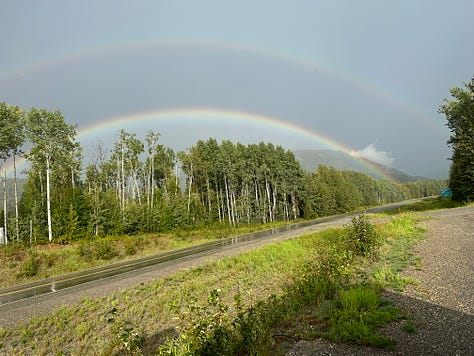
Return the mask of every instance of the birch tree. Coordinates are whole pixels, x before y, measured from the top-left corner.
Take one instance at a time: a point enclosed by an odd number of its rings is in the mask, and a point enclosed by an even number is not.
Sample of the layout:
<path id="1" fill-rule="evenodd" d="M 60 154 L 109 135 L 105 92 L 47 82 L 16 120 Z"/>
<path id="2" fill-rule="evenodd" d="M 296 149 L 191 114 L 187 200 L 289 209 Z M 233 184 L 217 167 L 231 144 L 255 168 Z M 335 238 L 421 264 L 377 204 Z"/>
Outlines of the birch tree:
<path id="1" fill-rule="evenodd" d="M 19 241 L 19 225 L 18 202 L 17 171 L 16 173 L 16 158 L 22 153 L 21 148 L 25 141 L 24 122 L 24 111 L 17 106 L 13 106 L 2 102 L 0 104 L 0 159 L 3 163 L 4 167 L 4 187 L 3 191 L 4 199 L 4 228 L 5 240 L 7 243 L 7 209 L 6 186 L 6 163 L 8 159 L 12 158 L 13 162 L 14 183 L 13 187 L 14 191 L 15 209 L 15 233 L 17 241 Z"/>
<path id="2" fill-rule="evenodd" d="M 44 109 L 39 109 L 32 108 L 28 114 L 27 127 L 27 134 L 32 146 L 30 152 L 27 156 L 32 163 L 33 167 L 45 170 L 46 178 L 46 204 L 48 231 L 48 239 L 51 243 L 53 239 L 53 233 L 51 215 L 51 176 L 53 167 L 62 164 L 68 164 L 71 159 L 71 152 L 77 152 L 78 145 L 75 139 L 76 137 L 75 126 L 67 124 L 64 119 L 63 114 L 58 110 L 51 112 Z"/>

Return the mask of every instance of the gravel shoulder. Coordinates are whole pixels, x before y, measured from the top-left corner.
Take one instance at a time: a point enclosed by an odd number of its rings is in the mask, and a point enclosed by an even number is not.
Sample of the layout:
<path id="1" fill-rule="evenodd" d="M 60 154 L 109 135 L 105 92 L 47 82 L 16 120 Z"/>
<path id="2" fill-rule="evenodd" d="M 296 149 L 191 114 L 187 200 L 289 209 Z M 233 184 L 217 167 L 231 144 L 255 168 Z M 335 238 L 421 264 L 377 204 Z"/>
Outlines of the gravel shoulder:
<path id="1" fill-rule="evenodd" d="M 307 341 L 299 341 L 287 354 L 293 356 L 312 355 L 474 355 L 474 206 L 471 206 L 429 213 L 430 218 L 421 222 L 427 229 L 427 237 L 414 248 L 414 256 L 422 262 L 418 268 L 411 266 L 401 275 L 418 280 L 419 284 L 407 286 L 403 292 L 385 291 L 383 297 L 404 311 L 407 319 L 413 327 L 414 332 L 410 333 L 403 330 L 407 322 L 403 321 L 391 324 L 383 329 L 381 333 L 397 341 L 396 349 L 391 352 L 351 345 L 332 343 L 325 340 Z"/>

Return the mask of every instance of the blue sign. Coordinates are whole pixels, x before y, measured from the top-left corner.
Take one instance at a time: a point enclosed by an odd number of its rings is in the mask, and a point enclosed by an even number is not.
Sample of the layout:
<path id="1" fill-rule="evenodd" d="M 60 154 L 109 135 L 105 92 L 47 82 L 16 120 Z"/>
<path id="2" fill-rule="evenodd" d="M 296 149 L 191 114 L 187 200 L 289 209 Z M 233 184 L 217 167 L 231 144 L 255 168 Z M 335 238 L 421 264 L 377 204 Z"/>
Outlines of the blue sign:
<path id="1" fill-rule="evenodd" d="M 452 196 L 452 192 L 451 189 L 445 189 L 440 192 L 440 193 L 442 197 L 450 197 Z"/>

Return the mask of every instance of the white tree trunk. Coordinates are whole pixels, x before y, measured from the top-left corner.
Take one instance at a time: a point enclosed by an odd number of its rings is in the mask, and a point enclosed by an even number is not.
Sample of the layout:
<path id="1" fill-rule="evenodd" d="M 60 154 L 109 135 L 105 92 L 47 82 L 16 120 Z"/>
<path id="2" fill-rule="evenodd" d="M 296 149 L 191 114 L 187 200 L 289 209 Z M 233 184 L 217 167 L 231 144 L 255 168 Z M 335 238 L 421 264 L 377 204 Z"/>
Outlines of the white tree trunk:
<path id="1" fill-rule="evenodd" d="M 3 205 L 4 213 L 4 238 L 5 244 L 8 244 L 7 225 L 7 205 L 6 186 L 6 175 L 7 177 L 6 170 L 6 164 L 4 164 L 4 176 L 3 189 L 4 207 Z"/>
<path id="2" fill-rule="evenodd" d="M 193 168 L 191 164 L 190 175 L 188 181 L 189 182 L 188 189 L 188 194 L 187 211 L 187 219 L 189 219 L 190 210 L 191 196 L 191 189 L 193 181 Z"/>
<path id="3" fill-rule="evenodd" d="M 51 211 L 51 207 L 50 186 L 50 164 L 49 157 L 47 157 L 46 160 L 46 180 L 47 206 L 47 210 L 48 230 L 48 237 L 50 244 L 52 241 L 52 230 Z"/>
<path id="4" fill-rule="evenodd" d="M 19 236 L 19 220 L 18 201 L 18 196 L 17 181 L 16 162 L 16 157 L 17 156 L 13 155 L 13 159 L 14 179 L 14 189 L 15 209 L 15 220 L 16 234 L 17 242 L 19 242 L 20 241 Z"/>

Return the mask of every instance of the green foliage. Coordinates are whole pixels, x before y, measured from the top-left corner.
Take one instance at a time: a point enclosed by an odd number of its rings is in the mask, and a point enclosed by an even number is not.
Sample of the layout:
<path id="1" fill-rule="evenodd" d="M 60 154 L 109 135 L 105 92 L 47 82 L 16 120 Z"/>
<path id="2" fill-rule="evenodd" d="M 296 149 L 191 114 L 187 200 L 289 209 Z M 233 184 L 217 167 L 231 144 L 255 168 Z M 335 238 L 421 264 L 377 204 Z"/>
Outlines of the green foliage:
<path id="1" fill-rule="evenodd" d="M 18 279 L 19 278 L 30 278 L 37 275 L 39 271 L 41 262 L 39 256 L 35 253 L 30 252 L 27 258 L 23 261 L 17 274 Z"/>
<path id="2" fill-rule="evenodd" d="M 414 194 L 427 194 L 432 191 L 433 184 L 420 182 L 405 186 L 382 180 L 376 180 L 364 174 L 321 166 L 310 175 L 305 175 L 293 153 L 270 143 L 245 145 L 228 141 L 218 142 L 214 139 L 199 141 L 186 152 L 176 153 L 159 143 L 159 132 L 149 132 L 144 143 L 133 133 L 120 130 L 109 159 L 102 146 L 97 145 L 93 162 L 87 166 L 84 173 L 80 171 L 81 148 L 75 140 L 75 127 L 66 123 L 60 111 L 49 112 L 43 109 L 32 109 L 27 116 L 27 135 L 32 148 L 27 157 L 31 164 L 25 189 L 20 204 L 20 232 L 25 242 L 29 239 L 29 225 L 31 220 L 36 239 L 52 238 L 53 230 L 56 239 L 68 242 L 83 238 L 125 234 L 132 235 L 190 229 L 219 224 L 233 227 L 278 221 L 288 221 L 300 218 L 313 218 L 351 211 L 358 207 L 400 200 Z M 176 166 L 180 166 L 186 177 L 182 183 Z M 46 209 L 49 190 L 51 203 L 51 213 Z M 48 227 L 49 213 L 52 217 L 52 231 Z M 51 179 L 50 187 L 46 185 L 48 171 Z M 146 160 L 141 158 L 146 152 Z"/>
<path id="3" fill-rule="evenodd" d="M 77 252 L 79 256 L 83 258 L 87 261 L 98 260 L 110 260 L 118 255 L 118 252 L 110 240 L 96 240 L 92 241 L 82 241 L 79 243 Z"/>
<path id="4" fill-rule="evenodd" d="M 364 256 L 368 256 L 375 255 L 379 246 L 383 242 L 377 231 L 375 227 L 364 214 L 351 218 L 351 224 L 345 227 L 351 247 L 351 250 L 357 255 Z"/>
<path id="5" fill-rule="evenodd" d="M 215 289 L 208 294 L 207 305 L 199 305 L 196 298 L 188 296 L 187 312 L 181 314 L 182 329 L 181 340 L 181 348 L 187 351 L 186 354 L 199 355 L 227 355 L 232 353 L 232 347 L 231 334 L 227 329 L 228 319 L 227 312 L 230 308 L 222 302 L 221 290 Z"/>
<path id="6" fill-rule="evenodd" d="M 113 349 L 118 348 L 119 351 L 124 351 L 128 354 L 133 355 L 141 355 L 140 345 L 142 344 L 143 340 L 142 336 L 139 334 L 133 326 L 132 322 L 128 321 L 119 321 L 118 308 L 114 307 L 107 312 L 107 322 L 111 327 L 111 331 L 113 338 L 111 348 Z"/>
<path id="7" fill-rule="evenodd" d="M 280 340 L 307 339 L 328 337 L 331 327 L 337 328 L 338 323 L 342 324 L 341 330 L 358 330 L 348 333 L 364 343 L 383 346 L 387 341 L 373 336 L 372 325 L 389 319 L 391 307 L 379 300 L 376 311 L 367 311 L 367 306 L 374 305 L 371 292 L 353 292 L 365 301 L 357 304 L 366 306 L 362 324 L 348 318 L 356 313 L 337 312 L 343 305 L 356 305 L 350 301 L 359 299 L 350 294 L 349 301 L 338 302 L 344 291 L 355 288 L 344 281 L 357 282 L 357 277 L 368 280 L 361 272 L 359 263 L 371 260 L 350 254 L 343 260 L 344 268 L 338 268 L 336 262 L 342 252 L 348 248 L 346 229 L 333 230 L 307 235 L 256 250 L 240 256 L 206 264 L 198 268 L 182 271 L 172 276 L 100 299 L 86 299 L 80 305 L 59 309 L 50 315 L 31 319 L 28 324 L 14 328 L 0 329 L 0 342 L 4 344 L 5 354 L 49 354 L 64 350 L 74 354 L 129 354 L 136 351 L 128 351 L 129 340 L 135 340 L 135 333 L 140 337 L 139 347 L 144 354 L 156 354 L 158 346 L 161 354 L 176 355 L 191 354 L 190 337 L 185 334 L 185 330 L 215 330 L 217 338 L 216 342 L 201 336 L 205 346 L 220 345 L 231 354 L 257 355 L 280 354 L 278 345 L 285 345 Z M 380 230 L 389 243 L 381 249 L 382 253 L 378 263 L 385 267 L 388 252 L 384 248 L 393 249 L 396 240 L 406 241 L 412 239 L 409 234 L 419 234 L 419 230 L 412 226 L 417 220 L 410 216 L 397 217 Z M 329 300 L 320 293 L 332 289 L 324 285 L 327 278 L 318 278 L 317 269 L 301 268 L 301 264 L 314 260 L 316 256 L 327 256 L 336 271 L 342 271 L 344 285 L 335 288 Z M 104 315 L 115 320 L 104 326 Z M 114 307 L 119 312 L 106 314 Z M 174 305 L 175 315 L 169 308 L 170 304 Z M 316 252 L 322 250 L 328 250 L 324 255 Z M 401 247 L 406 249 L 410 246 L 404 243 Z M 287 327 L 298 324 L 298 329 Z M 71 343 L 71 337 L 78 341 Z M 195 346 L 196 350 L 206 349 Z"/>
<path id="8" fill-rule="evenodd" d="M 452 163 L 450 173 L 449 185 L 452 191 L 452 199 L 456 201 L 461 201 L 466 202 L 474 200 L 474 76 L 469 83 L 464 83 L 465 89 L 456 87 L 450 90 L 453 101 L 445 100 L 445 104 L 441 105 L 439 111 L 445 115 L 447 120 L 447 125 L 451 132 L 451 136 L 447 143 L 453 148 Z"/>
<path id="9" fill-rule="evenodd" d="M 377 293 L 373 288 L 362 286 L 357 286 L 345 291 L 341 291 L 337 302 L 337 306 L 333 311 L 330 319 L 331 325 L 329 336 L 335 340 L 347 342 L 354 342 L 360 345 L 369 345 L 381 348 L 391 347 L 395 344 L 388 338 L 376 334 L 375 330 L 379 326 L 398 319 L 399 317 L 399 311 L 395 308 L 382 303 Z"/>
<path id="10" fill-rule="evenodd" d="M 336 306 L 330 314 L 330 329 L 326 335 L 337 340 L 350 341 L 382 348 L 392 346 L 393 342 L 389 339 L 378 335 L 375 331 L 376 327 L 398 318 L 398 311 L 380 301 L 375 289 L 361 286 L 351 287 L 347 292 L 342 289 L 348 286 L 354 271 L 352 264 L 358 250 L 349 238 L 347 229 L 329 230 L 321 234 L 318 245 L 312 245 L 312 258 L 305 263 L 301 276 L 279 296 L 274 295 L 247 308 L 244 307 L 244 297 L 239 287 L 234 297 L 234 306 L 236 310 L 236 316 L 231 323 L 227 314 L 231 307 L 222 303 L 217 290 L 212 291 L 207 306 L 197 306 L 197 301 L 191 297 L 187 297 L 188 303 L 187 312 L 180 313 L 180 320 L 187 320 L 180 336 L 164 344 L 160 350 L 162 354 L 239 354 L 258 355 L 272 343 L 271 334 L 289 318 L 300 312 L 306 306 L 337 298 Z M 364 232 L 363 237 L 365 246 L 363 256 L 369 244 L 378 244 L 380 239 L 368 239 Z M 356 226 L 361 225 L 367 227 L 367 221 L 363 218 L 356 220 Z"/>
<path id="11" fill-rule="evenodd" d="M 129 256 L 134 255 L 140 250 L 147 244 L 147 240 L 142 237 L 134 237 L 130 238 L 126 238 L 124 242 L 125 254 Z"/>
<path id="12" fill-rule="evenodd" d="M 404 325 L 403 328 L 404 331 L 410 334 L 414 334 L 417 333 L 417 329 L 413 321 L 411 320 L 407 320 Z"/>

